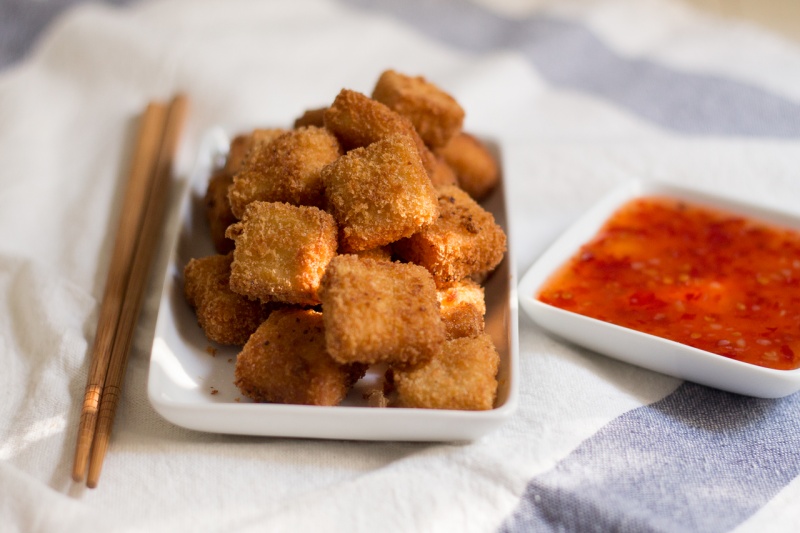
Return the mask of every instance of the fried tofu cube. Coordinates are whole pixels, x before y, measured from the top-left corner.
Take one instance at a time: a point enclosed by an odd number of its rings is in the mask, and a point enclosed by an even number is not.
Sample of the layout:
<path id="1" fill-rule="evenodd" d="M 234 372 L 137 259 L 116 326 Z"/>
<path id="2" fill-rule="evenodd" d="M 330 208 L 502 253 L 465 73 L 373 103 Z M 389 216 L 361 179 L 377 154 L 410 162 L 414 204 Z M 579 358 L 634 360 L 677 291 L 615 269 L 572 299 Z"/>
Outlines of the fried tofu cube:
<path id="1" fill-rule="evenodd" d="M 354 252 L 382 246 L 411 235 L 435 220 L 438 214 L 436 192 L 423 168 L 412 140 L 404 135 L 396 135 L 373 143 L 365 148 L 354 149 L 323 169 L 322 176 L 329 211 L 334 215 L 341 229 L 341 244 L 344 251 Z"/>
<path id="2" fill-rule="evenodd" d="M 319 311 L 296 309 L 277 309 L 253 334 L 237 357 L 235 368 L 235 383 L 244 395 L 258 402 L 264 402 L 329 406 L 338 405 L 346 396 L 354 383 L 363 376 L 366 369 L 365 365 L 343 365 L 333 360 L 326 350 L 323 319 Z"/>
<path id="3" fill-rule="evenodd" d="M 250 138 L 250 143 L 248 146 L 249 149 L 260 147 L 268 144 L 287 132 L 288 130 L 281 128 L 260 128 L 252 131 Z"/>
<path id="4" fill-rule="evenodd" d="M 382 261 L 392 261 L 392 254 L 390 246 L 384 246 L 356 252 L 353 254 L 363 259 L 372 259 Z"/>
<path id="5" fill-rule="evenodd" d="M 426 145 L 410 121 L 385 105 L 358 92 L 342 88 L 332 104 L 323 114 L 325 127 L 334 133 L 346 150 L 367 146 L 382 139 L 399 134 L 407 135 L 413 140 L 427 173 L 432 176 L 436 167 L 436 157 Z"/>
<path id="6" fill-rule="evenodd" d="M 425 143 L 432 148 L 444 146 L 462 128 L 465 112 L 455 99 L 436 85 L 419 76 L 415 77 L 405 75 L 392 70 L 387 70 L 380 75 L 372 94 L 372 98 L 384 104 L 401 115 L 409 119 Z"/>
<path id="7" fill-rule="evenodd" d="M 298 128 L 308 126 L 324 127 L 324 120 L 323 118 L 326 107 L 309 109 L 294 121 L 294 128 Z"/>
<path id="8" fill-rule="evenodd" d="M 228 226 L 239 219 L 234 215 L 228 197 L 229 189 L 233 182 L 233 177 L 241 168 L 244 159 L 253 146 L 259 146 L 267 144 L 285 132 L 283 129 L 257 129 L 250 133 L 238 135 L 231 141 L 224 168 L 213 175 L 209 181 L 205 197 L 206 217 L 209 224 L 210 234 L 215 250 L 221 254 L 225 254 L 233 250 L 233 241 L 224 237 Z"/>
<path id="9" fill-rule="evenodd" d="M 270 308 L 230 290 L 229 281 L 231 270 L 232 254 L 210 256 L 197 259 L 191 259 L 184 269 L 184 292 L 187 302 L 196 312 L 198 323 L 209 339 L 222 345 L 243 345 L 260 324 L 269 316 Z"/>
<path id="10" fill-rule="evenodd" d="M 246 154 L 250 147 L 252 140 L 252 136 L 248 134 L 241 134 L 234 137 L 231 141 L 228 154 L 226 158 L 224 170 L 227 175 L 231 176 L 239 171 L 242 162 Z"/>
<path id="11" fill-rule="evenodd" d="M 315 207 L 255 201 L 248 205 L 241 221 L 229 226 L 226 236 L 235 241 L 234 258 L 231 268 L 230 288 L 235 292 L 264 302 L 277 301 L 294 304 L 315 305 L 319 303 L 318 290 L 320 281 L 330 260 L 336 255 L 338 226 L 331 215 Z"/>
<path id="12" fill-rule="evenodd" d="M 447 186 L 438 188 L 440 216 L 435 222 L 408 238 L 400 240 L 393 245 L 394 252 L 402 259 L 424 266 L 430 271 L 439 287 L 469 277 L 479 277 L 495 268 L 502 259 L 506 248 L 506 236 L 501 227 L 497 225 L 492 214 L 485 210 L 465 192 L 456 186 Z"/>
<path id="13" fill-rule="evenodd" d="M 368 97 L 361 93 L 347 89 L 342 89 L 331 104 L 323 113 L 324 126 L 338 137 L 343 147 L 347 150 L 363 147 L 390 136 L 398 134 L 404 134 L 413 138 L 418 135 L 411 122 L 381 103 Z"/>
<path id="14" fill-rule="evenodd" d="M 253 201 L 284 202 L 297 205 L 323 206 L 324 199 L 320 174 L 323 167 L 337 159 L 341 153 L 338 141 L 333 134 L 322 128 L 310 126 L 286 132 L 269 142 L 262 144 L 255 143 L 244 161 L 240 170 L 235 176 L 229 191 L 229 199 L 232 211 L 237 218 L 241 218 L 247 205 Z"/>
<path id="15" fill-rule="evenodd" d="M 442 157 L 436 157 L 436 163 L 432 172 L 429 172 L 429 176 L 433 185 L 437 188 L 442 186 L 451 185 L 458 185 L 458 179 L 455 172 Z"/>
<path id="16" fill-rule="evenodd" d="M 287 130 L 276 128 L 270 129 L 256 129 L 248 134 L 242 134 L 235 136 L 231 142 L 224 169 L 226 173 L 233 177 L 240 169 L 245 158 L 253 146 L 266 144 Z"/>
<path id="17" fill-rule="evenodd" d="M 437 290 L 437 294 L 442 318 L 445 327 L 448 340 L 461 337 L 474 337 L 484 332 L 486 307 L 483 287 L 468 278 L 445 286 Z"/>
<path id="18" fill-rule="evenodd" d="M 447 341 L 438 353 L 427 363 L 408 368 L 393 368 L 392 376 L 397 396 L 396 404 L 402 407 L 465 410 L 489 410 L 493 408 L 497 392 L 498 383 L 496 378 L 499 366 L 500 357 L 489 336 L 484 334 L 476 337 L 463 337 Z"/>
<path id="19" fill-rule="evenodd" d="M 453 137 L 447 145 L 437 150 L 437 154 L 452 168 L 456 175 L 460 187 L 477 201 L 484 199 L 492 191 L 499 181 L 500 177 L 499 166 L 495 158 L 485 145 L 477 138 L 465 132 L 461 132 Z"/>
<path id="20" fill-rule="evenodd" d="M 233 180 L 231 175 L 224 171 L 220 171 L 212 176 L 209 181 L 204 199 L 207 221 L 212 242 L 216 251 L 221 254 L 226 254 L 233 250 L 234 242 L 224 236 L 228 226 L 236 221 L 228 201 L 228 189 Z"/>
<path id="21" fill-rule="evenodd" d="M 414 364 L 429 359 L 439 348 L 445 337 L 433 280 L 425 269 L 416 265 L 361 259 L 353 255 L 339 255 L 331 261 L 323 279 L 320 291 L 325 327 L 326 343 L 331 356 L 341 363 L 360 362 L 365 363 L 390 362 L 402 364 Z"/>

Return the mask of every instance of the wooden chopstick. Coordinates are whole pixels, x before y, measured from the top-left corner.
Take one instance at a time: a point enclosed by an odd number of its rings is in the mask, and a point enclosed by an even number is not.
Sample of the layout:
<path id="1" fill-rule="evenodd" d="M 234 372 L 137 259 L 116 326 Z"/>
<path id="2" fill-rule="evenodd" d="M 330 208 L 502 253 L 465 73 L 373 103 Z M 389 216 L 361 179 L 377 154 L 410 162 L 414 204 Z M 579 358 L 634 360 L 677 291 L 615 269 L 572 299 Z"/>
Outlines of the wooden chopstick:
<path id="1" fill-rule="evenodd" d="M 87 484 L 90 488 L 96 487 L 108 446 L 131 344 L 153 258 L 156 250 L 163 221 L 164 209 L 168 195 L 172 165 L 189 104 L 185 96 L 178 95 L 170 103 L 159 153 L 140 233 L 137 242 L 118 327 L 113 346 L 107 374 L 103 389 L 89 465 Z"/>
<path id="2" fill-rule="evenodd" d="M 180 94 L 170 102 L 169 109 L 161 103 L 150 103 L 143 115 L 114 249 L 101 310 L 84 400 L 73 468 L 73 480 L 81 481 L 88 465 L 87 485 L 92 488 L 96 486 L 107 449 L 133 335 L 162 222 L 172 166 L 188 104 L 186 97 Z"/>
<path id="3" fill-rule="evenodd" d="M 72 476 L 75 481 L 82 481 L 85 472 L 95 429 L 100 400 L 109 364 L 113 344 L 129 277 L 138 234 L 142 223 L 146 201 L 160 147 L 166 114 L 166 105 L 151 102 L 147 107 L 140 120 L 136 144 L 125 193 L 98 321 L 80 419 Z"/>

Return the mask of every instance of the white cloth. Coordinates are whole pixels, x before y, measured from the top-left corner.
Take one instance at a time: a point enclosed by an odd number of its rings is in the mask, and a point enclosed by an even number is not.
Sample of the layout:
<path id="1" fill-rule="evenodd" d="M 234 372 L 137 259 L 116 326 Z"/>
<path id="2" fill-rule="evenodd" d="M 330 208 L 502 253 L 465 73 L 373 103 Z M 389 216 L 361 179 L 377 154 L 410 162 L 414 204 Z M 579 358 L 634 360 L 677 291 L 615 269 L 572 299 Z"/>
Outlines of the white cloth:
<path id="1" fill-rule="evenodd" d="M 312 0 L 261 2 L 254 0 L 165 0 L 121 10 L 87 3 L 59 18 L 26 61 L 0 74 L 0 364 L 0 512 L 3 531 L 374 531 L 490 531 L 507 526 L 531 479 L 546 473 L 619 416 L 671 395 L 681 381 L 608 359 L 556 340 L 520 314 L 521 391 L 518 414 L 497 431 L 468 444 L 293 440 L 205 434 L 175 427 L 158 416 L 145 397 L 151 344 L 159 295 L 149 291 L 135 338 L 113 436 L 98 489 L 91 490 L 69 479 L 91 347 L 131 152 L 134 119 L 148 100 L 186 91 L 193 104 L 175 179 L 185 179 L 202 131 L 217 124 L 234 132 L 257 126 L 287 126 L 306 109 L 326 105 L 343 86 L 368 93 L 384 68 L 426 76 L 454 95 L 467 111 L 466 129 L 499 140 L 511 202 L 511 243 L 521 275 L 567 224 L 615 185 L 639 177 L 703 186 L 800 213 L 800 129 L 793 106 L 800 106 L 800 47 L 750 25 L 700 14 L 672 0 L 432 3 L 443 15 L 439 21 L 424 20 L 396 5 Z M 658 79 L 662 68 L 703 85 L 721 83 L 734 102 L 777 102 L 774 120 L 724 118 L 726 102 L 703 102 L 706 117 L 680 118 L 661 93 L 643 101 L 621 83 L 603 85 L 603 73 L 569 70 L 588 49 L 559 47 L 558 34 L 568 40 L 582 31 L 622 63 Z M 793 531 L 800 520 L 800 479 L 795 478 L 734 524 L 738 531 Z M 454 27 L 449 14 L 466 10 L 487 20 L 519 21 L 523 31 L 541 31 L 541 48 L 522 49 L 525 39 L 498 46 L 475 26 Z"/>

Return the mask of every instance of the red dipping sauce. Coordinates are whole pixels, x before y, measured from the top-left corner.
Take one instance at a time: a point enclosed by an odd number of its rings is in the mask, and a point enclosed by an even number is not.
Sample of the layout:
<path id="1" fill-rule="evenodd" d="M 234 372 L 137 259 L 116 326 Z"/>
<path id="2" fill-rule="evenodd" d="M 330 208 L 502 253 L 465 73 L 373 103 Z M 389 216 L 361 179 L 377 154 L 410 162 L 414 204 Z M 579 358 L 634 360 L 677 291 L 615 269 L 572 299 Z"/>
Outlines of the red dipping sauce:
<path id="1" fill-rule="evenodd" d="M 595 237 L 546 282 L 537 297 L 540 301 L 559 308 L 671 340 L 737 360 L 769 368 L 785 370 L 800 368 L 800 232 L 777 227 L 744 217 L 670 198 L 646 197 L 633 200 L 623 206 L 608 220 Z"/>

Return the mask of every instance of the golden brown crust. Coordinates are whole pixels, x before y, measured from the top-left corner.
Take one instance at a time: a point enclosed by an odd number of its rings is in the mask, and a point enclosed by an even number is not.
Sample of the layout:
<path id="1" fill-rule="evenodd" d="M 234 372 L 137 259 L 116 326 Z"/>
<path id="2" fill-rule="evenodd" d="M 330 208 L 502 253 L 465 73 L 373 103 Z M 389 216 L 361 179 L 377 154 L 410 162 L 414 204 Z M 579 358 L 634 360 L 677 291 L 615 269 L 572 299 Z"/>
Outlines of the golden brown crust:
<path id="1" fill-rule="evenodd" d="M 424 167 L 429 175 L 434 173 L 436 166 L 436 157 L 425 144 L 410 121 L 381 103 L 355 91 L 342 89 L 332 104 L 323 114 L 325 126 L 337 136 L 346 151 L 365 146 L 394 135 L 401 134 L 409 136 L 415 144 Z"/>
<path id="2" fill-rule="evenodd" d="M 370 259 L 382 261 L 392 261 L 392 254 L 390 246 L 383 246 L 381 247 L 373 248 L 366 250 L 355 252 L 352 253 L 363 259 Z"/>
<path id="3" fill-rule="evenodd" d="M 267 143 L 253 145 L 229 189 L 229 199 L 232 211 L 237 218 L 241 218 L 247 205 L 256 200 L 322 207 L 324 200 L 320 172 L 324 166 L 336 160 L 341 153 L 338 142 L 332 134 L 325 129 L 309 126 L 286 132 Z"/>
<path id="4" fill-rule="evenodd" d="M 242 162 L 252 142 L 252 135 L 248 134 L 241 134 L 234 137 L 231 142 L 224 169 L 225 173 L 231 176 L 239 171 Z"/>
<path id="5" fill-rule="evenodd" d="M 431 272 L 438 286 L 491 271 L 497 266 L 502 259 L 506 249 L 506 236 L 502 229 L 496 224 L 492 215 L 473 200 L 467 193 L 455 186 L 446 186 L 438 189 L 440 216 L 435 222 L 408 238 L 400 240 L 393 245 L 394 252 L 403 259 L 423 266 Z"/>
<path id="6" fill-rule="evenodd" d="M 317 293 L 321 278 L 329 261 L 337 253 L 337 226 L 332 216 L 314 207 L 255 201 L 248 205 L 241 221 L 229 227 L 226 236 L 235 240 L 230 286 L 234 292 L 265 302 L 276 301 L 295 304 L 314 305 L 320 303 Z"/>
<path id="7" fill-rule="evenodd" d="M 485 324 L 484 320 L 486 309 L 484 294 L 484 289 L 477 283 L 469 279 L 465 279 L 458 282 L 452 283 L 437 290 L 437 294 L 440 305 L 440 310 L 448 340 L 461 337 L 474 337 L 484 332 Z"/>
<path id="8" fill-rule="evenodd" d="M 357 362 L 369 363 L 386 362 L 413 364 L 430 359 L 444 340 L 444 327 L 441 321 L 434 283 L 429 273 L 416 265 L 361 259 L 353 255 L 339 255 L 331 261 L 323 279 L 320 291 L 328 349 L 334 359 L 342 363 Z"/>
<path id="9" fill-rule="evenodd" d="M 226 254 L 233 250 L 233 241 L 225 237 L 225 232 L 228 226 L 237 221 L 231 210 L 228 200 L 228 189 L 233 180 L 231 175 L 224 171 L 215 174 L 210 178 L 204 200 L 206 211 L 206 216 L 209 226 L 210 235 L 215 249 L 219 254 Z"/>
<path id="10" fill-rule="evenodd" d="M 321 107 L 323 108 L 308 109 L 299 117 L 294 121 L 294 128 L 298 128 L 308 126 L 324 127 L 324 118 L 323 120 L 324 113 L 327 107 Z"/>
<path id="11" fill-rule="evenodd" d="M 286 131 L 286 130 L 278 128 L 271 128 L 267 129 L 256 129 L 249 133 L 236 135 L 231 141 L 229 151 L 226 160 L 224 171 L 231 176 L 235 175 L 241 168 L 242 164 L 248 153 L 254 146 L 258 146 L 269 143 L 272 140 Z"/>
<path id="12" fill-rule="evenodd" d="M 440 157 L 436 157 L 436 163 L 432 172 L 429 172 L 429 176 L 433 185 L 437 188 L 442 186 L 453 185 L 457 185 L 458 182 L 457 177 L 453 169 L 448 165 L 444 159 Z"/>
<path id="13" fill-rule="evenodd" d="M 248 341 L 237 358 L 235 370 L 235 382 L 244 395 L 258 402 L 267 402 L 330 406 L 339 404 L 345 397 L 352 386 L 365 373 L 365 365 L 343 365 L 334 361 L 326 351 L 323 320 L 321 314 L 312 310 L 286 309 L 273 312 L 269 319 L 261 325 Z"/>
<path id="14" fill-rule="evenodd" d="M 447 341 L 440 351 L 428 362 L 409 369 L 393 368 L 393 381 L 396 389 L 398 406 L 404 407 L 467 410 L 488 410 L 493 408 L 498 386 L 496 377 L 499 365 L 499 356 L 489 336 L 484 334 L 476 337 L 465 337 Z"/>
<path id="15" fill-rule="evenodd" d="M 237 135 L 231 141 L 224 168 L 213 175 L 209 180 L 205 197 L 206 217 L 209 224 L 210 235 L 215 249 L 219 254 L 225 254 L 233 250 L 233 241 L 225 237 L 225 232 L 228 226 L 237 220 L 233 213 L 228 197 L 229 189 L 233 182 L 233 176 L 238 173 L 247 154 L 252 150 L 253 146 L 261 146 L 267 144 L 286 131 L 282 129 L 257 129 L 249 133 Z"/>
<path id="16" fill-rule="evenodd" d="M 335 134 L 346 150 L 363 147 L 390 136 L 398 134 L 405 134 L 412 138 L 418 135 L 410 122 L 383 104 L 372 99 L 361 93 L 347 89 L 342 89 L 328 108 L 323 113 L 325 127 Z"/>
<path id="17" fill-rule="evenodd" d="M 380 75 L 371 97 L 410 120 L 426 145 L 434 149 L 445 145 L 462 128 L 465 112 L 453 97 L 420 75 L 416 77 L 404 75 L 392 70 L 387 70 Z"/>
<path id="18" fill-rule="evenodd" d="M 322 174 L 328 208 L 340 225 L 342 249 L 346 251 L 359 251 L 386 245 L 400 238 L 409 236 L 434 220 L 438 214 L 436 192 L 422 166 L 413 142 L 406 135 L 395 135 L 371 144 L 365 148 L 354 149 L 323 169 Z"/>
<path id="19" fill-rule="evenodd" d="M 260 128 L 252 131 L 250 135 L 251 139 L 247 149 L 259 148 L 270 143 L 288 131 L 283 128 Z"/>
<path id="20" fill-rule="evenodd" d="M 198 259 L 191 259 L 184 269 L 184 292 L 187 302 L 195 309 L 199 325 L 209 339 L 220 344 L 233 345 L 243 345 L 251 334 L 269 315 L 270 309 L 231 291 L 229 287 L 230 267 L 233 257 L 229 254 L 211 256 Z"/>
<path id="21" fill-rule="evenodd" d="M 498 164 L 494 156 L 479 139 L 465 132 L 461 132 L 453 137 L 447 145 L 435 151 L 453 170 L 457 177 L 459 186 L 477 201 L 486 197 L 492 191 L 499 181 L 500 173 Z"/>

